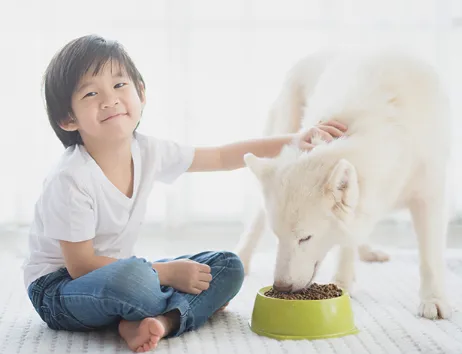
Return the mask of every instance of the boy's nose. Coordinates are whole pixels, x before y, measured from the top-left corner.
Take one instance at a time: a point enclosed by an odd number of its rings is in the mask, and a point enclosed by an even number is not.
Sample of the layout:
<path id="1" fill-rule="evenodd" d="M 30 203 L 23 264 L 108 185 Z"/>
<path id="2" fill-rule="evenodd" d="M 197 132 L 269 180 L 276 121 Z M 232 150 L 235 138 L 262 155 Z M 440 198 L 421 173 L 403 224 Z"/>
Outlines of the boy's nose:
<path id="1" fill-rule="evenodd" d="M 109 96 L 109 95 L 103 98 L 102 105 L 101 105 L 103 109 L 110 108 L 111 108 L 119 104 L 119 98 L 115 96 Z"/>
<path id="2" fill-rule="evenodd" d="M 103 104 L 103 108 L 105 108 L 105 109 L 114 107 L 119 104 L 118 100 L 116 101 L 111 102 L 113 103 L 106 102 Z"/>

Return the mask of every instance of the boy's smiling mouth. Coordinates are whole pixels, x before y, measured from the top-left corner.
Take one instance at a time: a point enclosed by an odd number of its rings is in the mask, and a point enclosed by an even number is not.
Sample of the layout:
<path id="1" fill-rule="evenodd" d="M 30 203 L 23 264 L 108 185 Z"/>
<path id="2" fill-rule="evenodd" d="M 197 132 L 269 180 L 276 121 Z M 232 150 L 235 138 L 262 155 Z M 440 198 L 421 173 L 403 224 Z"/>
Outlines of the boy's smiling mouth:
<path id="1" fill-rule="evenodd" d="M 107 117 L 100 122 L 104 122 L 112 119 L 115 118 L 119 117 L 124 116 L 127 114 L 125 113 L 116 113 L 118 114 L 114 114 Z"/>

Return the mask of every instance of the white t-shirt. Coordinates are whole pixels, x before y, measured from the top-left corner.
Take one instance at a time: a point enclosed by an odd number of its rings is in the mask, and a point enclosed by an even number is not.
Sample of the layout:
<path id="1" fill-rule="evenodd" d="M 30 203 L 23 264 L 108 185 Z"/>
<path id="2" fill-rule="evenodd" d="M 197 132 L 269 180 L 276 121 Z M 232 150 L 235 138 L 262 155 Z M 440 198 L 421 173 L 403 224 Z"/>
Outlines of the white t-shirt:
<path id="1" fill-rule="evenodd" d="M 173 142 L 161 140 L 135 133 L 131 147 L 134 170 L 133 196 L 129 198 L 115 187 L 104 174 L 93 158 L 89 155 L 84 146 L 77 145 L 67 148 L 57 166 L 44 182 L 43 191 L 35 207 L 35 214 L 29 236 L 30 255 L 24 266 L 24 281 L 26 288 L 36 279 L 57 270 L 65 265 L 59 242 L 61 240 L 76 242 L 92 239 L 96 255 L 118 258 L 126 258 L 132 256 L 139 229 L 144 217 L 148 197 L 155 181 L 171 183 L 189 168 L 194 156 L 194 147 L 183 146 Z"/>

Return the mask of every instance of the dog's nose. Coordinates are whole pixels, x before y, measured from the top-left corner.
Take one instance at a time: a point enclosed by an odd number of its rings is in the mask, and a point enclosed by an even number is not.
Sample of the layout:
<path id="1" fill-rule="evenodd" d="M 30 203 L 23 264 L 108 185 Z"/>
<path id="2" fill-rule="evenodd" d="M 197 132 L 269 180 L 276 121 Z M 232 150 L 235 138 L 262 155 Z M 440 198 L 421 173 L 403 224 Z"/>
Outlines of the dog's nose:
<path id="1" fill-rule="evenodd" d="M 273 289 L 276 291 L 281 292 L 291 292 L 292 288 L 292 285 L 289 285 L 282 283 L 275 282 L 273 285 Z"/>

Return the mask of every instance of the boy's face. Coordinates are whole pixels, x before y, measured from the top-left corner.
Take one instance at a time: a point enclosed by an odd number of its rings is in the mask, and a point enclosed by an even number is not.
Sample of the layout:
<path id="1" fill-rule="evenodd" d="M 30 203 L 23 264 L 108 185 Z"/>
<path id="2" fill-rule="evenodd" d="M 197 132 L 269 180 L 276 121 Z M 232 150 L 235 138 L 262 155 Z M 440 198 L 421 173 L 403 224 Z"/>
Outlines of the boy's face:
<path id="1" fill-rule="evenodd" d="M 71 104 L 74 116 L 61 126 L 66 130 L 78 130 L 85 144 L 91 141 L 95 143 L 101 143 L 126 139 L 131 137 L 140 119 L 145 101 L 143 92 L 141 99 L 133 82 L 125 71 L 118 65 L 112 65 L 109 61 L 95 77 L 91 68 L 78 84 L 72 96 Z"/>

